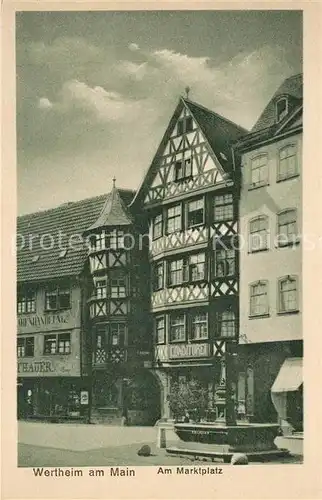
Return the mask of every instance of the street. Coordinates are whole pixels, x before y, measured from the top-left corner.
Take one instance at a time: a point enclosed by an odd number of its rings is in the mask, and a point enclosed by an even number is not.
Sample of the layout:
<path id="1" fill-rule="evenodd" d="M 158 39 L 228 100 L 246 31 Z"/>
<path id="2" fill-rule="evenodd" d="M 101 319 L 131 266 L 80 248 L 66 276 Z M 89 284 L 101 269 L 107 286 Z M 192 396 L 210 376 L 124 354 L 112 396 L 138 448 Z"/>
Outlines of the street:
<path id="1" fill-rule="evenodd" d="M 23 467 L 90 466 L 114 466 L 167 465 L 171 466 L 182 465 L 190 465 L 200 462 L 193 459 L 166 455 L 166 450 L 157 448 L 157 427 L 127 427 L 92 425 L 76 424 L 53 424 L 18 421 L 18 466 Z M 301 463 L 303 457 L 297 456 L 291 456 L 287 458 L 281 459 L 273 463 Z M 147 457 L 138 456 L 137 452 L 143 444 L 148 444 L 151 448 L 151 455 Z M 167 433 L 167 446 L 176 445 L 176 437 L 170 429 Z"/>

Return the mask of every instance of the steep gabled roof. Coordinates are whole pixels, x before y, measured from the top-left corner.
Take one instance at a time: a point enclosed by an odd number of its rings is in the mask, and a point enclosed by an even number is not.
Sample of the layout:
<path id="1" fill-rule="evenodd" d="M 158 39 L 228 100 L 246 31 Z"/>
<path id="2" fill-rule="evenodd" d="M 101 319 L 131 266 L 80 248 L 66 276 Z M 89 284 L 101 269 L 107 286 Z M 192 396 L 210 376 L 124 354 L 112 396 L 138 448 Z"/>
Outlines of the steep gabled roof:
<path id="1" fill-rule="evenodd" d="M 252 133 L 275 125 L 276 121 L 276 107 L 275 107 L 277 98 L 283 96 L 287 96 L 289 103 L 289 110 L 288 115 L 295 110 L 298 106 L 302 104 L 303 94 L 303 74 L 297 74 L 286 79 L 283 82 L 274 94 L 269 102 L 260 116 L 252 129 Z"/>
<path id="2" fill-rule="evenodd" d="M 176 122 L 185 106 L 188 109 L 203 133 L 210 147 L 220 163 L 224 172 L 229 173 L 232 171 L 233 159 L 231 149 L 232 144 L 240 137 L 248 133 L 246 129 L 234 123 L 220 115 L 189 99 L 181 97 L 167 127 L 156 153 L 144 178 L 134 198 L 132 203 L 135 203 L 143 194 L 143 197 L 158 168 L 158 160 L 163 150 Z"/>
<path id="3" fill-rule="evenodd" d="M 120 195 L 118 189 L 114 186 L 111 192 L 107 196 L 105 203 L 99 216 L 95 222 L 86 230 L 91 231 L 99 228 L 106 227 L 117 226 L 132 225 L 133 220 Z"/>
<path id="4" fill-rule="evenodd" d="M 83 234 L 99 217 L 106 202 L 106 194 L 66 204 L 48 210 L 21 216 L 17 218 L 17 280 L 21 282 L 27 282 L 79 275 L 83 269 L 87 253 L 86 241 Z M 132 201 L 135 191 L 119 189 L 118 192 L 124 205 L 128 205 Z M 64 248 L 68 249 L 65 255 L 60 257 Z"/>

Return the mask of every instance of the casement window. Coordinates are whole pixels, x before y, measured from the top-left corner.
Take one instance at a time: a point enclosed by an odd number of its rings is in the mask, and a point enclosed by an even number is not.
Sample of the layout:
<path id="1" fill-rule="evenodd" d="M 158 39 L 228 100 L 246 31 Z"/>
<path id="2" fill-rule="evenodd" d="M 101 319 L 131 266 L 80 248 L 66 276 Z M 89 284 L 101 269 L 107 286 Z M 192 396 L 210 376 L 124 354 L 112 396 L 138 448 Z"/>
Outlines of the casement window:
<path id="1" fill-rule="evenodd" d="M 250 316 L 260 316 L 267 315 L 269 310 L 268 297 L 268 283 L 265 281 L 259 281 L 250 285 Z"/>
<path id="2" fill-rule="evenodd" d="M 288 100 L 286 97 L 282 97 L 276 101 L 276 121 L 277 123 L 283 120 L 283 119 L 288 113 Z"/>
<path id="3" fill-rule="evenodd" d="M 193 129 L 193 122 L 192 117 L 189 116 L 189 117 L 182 118 L 178 120 L 177 125 L 177 135 L 181 135 L 184 133 L 188 133 L 192 131 Z"/>
<path id="4" fill-rule="evenodd" d="M 208 337 L 208 317 L 207 313 L 203 312 L 198 312 L 191 315 L 191 338 L 192 340 L 196 340 L 207 339 Z"/>
<path id="5" fill-rule="evenodd" d="M 188 202 L 187 209 L 187 227 L 189 228 L 191 227 L 200 225 L 204 223 L 204 200 L 203 198 L 199 198 L 199 199 Z"/>
<path id="6" fill-rule="evenodd" d="M 126 327 L 125 323 L 111 323 L 110 330 L 110 344 L 113 346 L 123 346 L 125 342 L 125 335 Z"/>
<path id="7" fill-rule="evenodd" d="M 255 218 L 249 221 L 249 252 L 255 252 L 268 249 L 268 217 L 263 215 Z"/>
<path id="8" fill-rule="evenodd" d="M 159 290 L 163 288 L 164 280 L 164 265 L 162 261 L 161 263 L 155 264 L 153 271 L 153 290 L 155 291 Z"/>
<path id="9" fill-rule="evenodd" d="M 268 184 L 268 158 L 266 154 L 262 155 L 256 157 L 251 160 L 251 171 L 250 186 L 251 188 L 266 185 Z"/>
<path id="10" fill-rule="evenodd" d="M 298 174 L 297 153 L 297 149 L 295 145 L 288 145 L 279 150 L 279 154 L 278 169 L 277 176 L 277 180 L 284 180 L 294 176 Z"/>
<path id="11" fill-rule="evenodd" d="M 185 327 L 185 315 L 183 314 L 171 314 L 170 317 L 170 341 L 173 342 L 180 341 L 184 341 L 186 336 Z"/>
<path id="12" fill-rule="evenodd" d="M 165 342 L 165 320 L 164 316 L 160 316 L 155 318 L 155 336 L 157 344 L 164 344 Z"/>
<path id="13" fill-rule="evenodd" d="M 230 309 L 219 312 L 217 318 L 218 336 L 223 337 L 235 337 L 236 333 L 236 323 L 235 312 Z"/>
<path id="14" fill-rule="evenodd" d="M 124 247 L 124 232 L 119 230 L 114 229 L 116 230 L 112 230 L 109 234 L 109 248 L 113 250 L 123 249 Z"/>
<path id="15" fill-rule="evenodd" d="M 190 255 L 189 260 L 189 280 L 193 281 L 204 280 L 205 278 L 206 272 L 205 253 L 197 253 L 199 254 L 194 254 Z"/>
<path id="16" fill-rule="evenodd" d="M 70 289 L 66 288 L 56 287 L 57 288 L 48 289 L 45 293 L 45 311 L 54 311 L 70 309 L 71 305 L 70 296 L 71 294 Z"/>
<path id="17" fill-rule="evenodd" d="M 96 235 L 95 249 L 97 250 L 101 250 L 106 248 L 108 245 L 108 238 L 106 233 L 104 232 L 106 231 L 102 231 L 102 232 Z"/>
<path id="18" fill-rule="evenodd" d="M 126 278 L 124 277 L 118 277 L 116 278 L 112 278 L 111 281 L 111 297 L 114 298 L 122 298 L 126 297 Z"/>
<path id="19" fill-rule="evenodd" d="M 161 213 L 154 217 L 152 225 L 152 236 L 153 240 L 157 239 L 161 237 L 163 232 L 163 214 Z"/>
<path id="20" fill-rule="evenodd" d="M 18 358 L 25 357 L 33 357 L 34 355 L 34 337 L 22 337 L 24 338 L 19 337 L 17 340 L 17 356 Z"/>
<path id="21" fill-rule="evenodd" d="M 279 313 L 286 313 L 291 312 L 298 311 L 299 308 L 298 303 L 298 292 L 297 277 L 293 276 L 287 276 L 287 277 L 279 279 L 278 283 L 279 305 Z"/>
<path id="22" fill-rule="evenodd" d="M 214 222 L 229 221 L 234 219 L 233 194 L 226 194 L 224 195 L 219 195 L 214 197 Z"/>
<path id="23" fill-rule="evenodd" d="M 17 303 L 17 310 L 18 314 L 31 313 L 32 313 L 36 312 L 36 294 L 35 290 L 27 289 L 29 290 L 19 290 L 18 292 Z"/>
<path id="24" fill-rule="evenodd" d="M 215 251 L 215 261 L 214 259 L 215 266 L 214 273 L 216 277 L 233 276 L 236 273 L 235 266 L 236 253 L 234 249 L 219 249 Z"/>
<path id="25" fill-rule="evenodd" d="M 183 259 L 179 259 L 169 262 L 169 270 L 168 275 L 169 279 L 168 281 L 169 285 L 177 285 L 182 283 L 184 279 L 184 264 Z"/>
<path id="26" fill-rule="evenodd" d="M 182 228 L 182 209 L 181 204 L 168 208 L 167 213 L 167 223 L 166 230 L 167 234 L 174 233 L 172 232 L 180 231 Z"/>
<path id="27" fill-rule="evenodd" d="M 106 298 L 107 296 L 107 286 L 106 279 L 102 279 L 104 280 L 97 280 L 95 283 L 95 294 L 96 298 Z"/>
<path id="28" fill-rule="evenodd" d="M 44 340 L 44 354 L 71 354 L 71 346 L 70 333 L 62 333 L 60 334 L 55 334 L 45 335 Z"/>
<path id="29" fill-rule="evenodd" d="M 286 246 L 296 242 L 298 236 L 297 227 L 297 213 L 296 209 L 288 209 L 278 214 L 278 246 Z"/>
<path id="30" fill-rule="evenodd" d="M 188 178 L 192 176 L 192 159 L 193 158 L 189 157 L 187 158 L 183 158 L 175 162 L 175 181 L 180 181 L 180 180 Z"/>
<path id="31" fill-rule="evenodd" d="M 105 324 L 97 324 L 94 331 L 95 332 L 94 343 L 94 351 L 98 350 L 105 349 L 108 339 L 109 325 Z"/>

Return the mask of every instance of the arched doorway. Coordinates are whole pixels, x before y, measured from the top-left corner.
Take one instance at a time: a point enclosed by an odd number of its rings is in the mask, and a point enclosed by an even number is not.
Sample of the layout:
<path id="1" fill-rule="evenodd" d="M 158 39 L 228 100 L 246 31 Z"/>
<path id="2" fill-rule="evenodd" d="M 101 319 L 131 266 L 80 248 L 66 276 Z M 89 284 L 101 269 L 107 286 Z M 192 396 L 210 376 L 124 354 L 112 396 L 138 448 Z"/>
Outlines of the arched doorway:
<path id="1" fill-rule="evenodd" d="M 145 370 L 135 375 L 129 379 L 124 392 L 124 405 L 126 409 L 127 423 L 129 425 L 133 425 L 152 426 L 161 418 L 161 393 L 159 384 L 154 375 L 147 370 Z"/>

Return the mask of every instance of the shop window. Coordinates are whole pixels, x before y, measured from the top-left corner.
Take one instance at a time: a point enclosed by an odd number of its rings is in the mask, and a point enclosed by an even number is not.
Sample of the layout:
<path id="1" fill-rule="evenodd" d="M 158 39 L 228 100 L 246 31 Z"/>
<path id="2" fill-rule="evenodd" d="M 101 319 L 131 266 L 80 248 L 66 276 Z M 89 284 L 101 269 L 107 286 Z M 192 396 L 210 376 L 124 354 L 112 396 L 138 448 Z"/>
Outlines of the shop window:
<path id="1" fill-rule="evenodd" d="M 268 217 L 263 215 L 255 218 L 249 221 L 249 252 L 252 253 L 268 249 Z"/>
<path id="2" fill-rule="evenodd" d="M 207 313 L 201 312 L 200 312 L 193 314 L 191 317 L 191 338 L 192 340 L 196 340 L 207 339 L 208 337 L 208 317 Z"/>
<path id="3" fill-rule="evenodd" d="M 188 228 L 204 224 L 204 200 L 205 199 L 201 198 L 200 199 L 194 200 L 188 203 L 187 210 L 187 226 Z"/>
<path id="4" fill-rule="evenodd" d="M 214 197 L 214 222 L 231 221 L 234 219 L 233 194 L 226 194 L 224 195 L 219 195 Z"/>
<path id="5" fill-rule="evenodd" d="M 233 310 L 229 309 L 219 313 L 217 318 L 218 322 L 218 336 L 223 337 L 235 337 L 236 333 L 236 325 L 235 314 Z"/>
<path id="6" fill-rule="evenodd" d="M 215 251 L 215 271 L 214 273 L 216 277 L 231 276 L 235 274 L 235 257 L 236 257 L 234 249 L 219 249 Z"/>
<path id="7" fill-rule="evenodd" d="M 173 233 L 182 229 L 182 209 L 181 204 L 168 208 L 167 213 L 167 223 L 166 230 L 167 234 Z"/>
<path id="8" fill-rule="evenodd" d="M 18 358 L 25 357 L 33 357 L 34 355 L 34 337 L 22 337 L 24 338 L 19 337 L 17 340 L 17 356 Z"/>
<path id="9" fill-rule="evenodd" d="M 278 181 L 287 179 L 294 176 L 298 174 L 297 150 L 296 145 L 287 145 L 279 151 L 279 155 L 278 170 L 277 179 Z"/>
<path id="10" fill-rule="evenodd" d="M 71 348 L 70 333 L 63 333 L 61 334 L 57 334 L 45 335 L 44 340 L 44 354 L 71 354 Z"/>
<path id="11" fill-rule="evenodd" d="M 297 213 L 296 209 L 288 209 L 278 214 L 278 246 L 287 246 L 296 243 L 298 237 L 297 230 Z"/>
<path id="12" fill-rule="evenodd" d="M 160 316 L 155 318 L 155 335 L 157 344 L 164 344 L 165 342 L 165 320 L 164 316 Z"/>
<path id="13" fill-rule="evenodd" d="M 206 267 L 205 258 L 205 253 L 200 253 L 196 254 L 190 255 L 189 260 L 189 280 L 191 281 L 195 281 L 204 280 L 205 278 L 205 265 Z"/>
<path id="14" fill-rule="evenodd" d="M 53 288 L 46 291 L 45 296 L 45 311 L 54 311 L 70 309 L 71 305 L 70 300 L 70 289 L 65 288 L 56 287 L 58 288 Z"/>
<path id="15" fill-rule="evenodd" d="M 258 187 L 263 186 L 268 184 L 268 158 L 266 154 L 264 154 L 252 159 L 251 162 L 250 188 Z"/>
<path id="16" fill-rule="evenodd" d="M 111 279 L 111 297 L 114 298 L 125 298 L 127 294 L 126 293 L 126 281 L 125 277 L 117 277 L 119 278 L 115 278 Z"/>
<path id="17" fill-rule="evenodd" d="M 184 341 L 186 336 L 185 325 L 185 315 L 183 314 L 171 314 L 170 317 L 170 342 Z"/>
<path id="18" fill-rule="evenodd" d="M 107 286 L 106 279 L 102 279 L 104 280 L 97 280 L 95 283 L 96 294 L 96 298 L 106 298 L 107 296 Z"/>
<path id="19" fill-rule="evenodd" d="M 298 311 L 299 306 L 298 305 L 298 296 L 297 277 L 293 276 L 289 276 L 282 278 L 278 281 L 279 305 L 279 313 L 289 313 Z"/>
<path id="20" fill-rule="evenodd" d="M 110 332 L 110 342 L 112 346 L 123 346 L 125 341 L 125 323 L 111 323 Z"/>
<path id="21" fill-rule="evenodd" d="M 164 265 L 162 261 L 161 263 L 155 264 L 153 271 L 153 290 L 155 291 L 159 290 L 163 288 L 164 277 L 163 273 L 164 267 Z"/>
<path id="22" fill-rule="evenodd" d="M 265 281 L 259 281 L 250 285 L 250 316 L 253 317 L 259 316 L 263 316 L 267 315 L 269 310 L 268 297 L 268 283 Z"/>
<path id="23" fill-rule="evenodd" d="M 154 217 L 152 224 L 153 240 L 160 238 L 162 236 L 163 228 L 163 214 L 161 213 Z"/>
<path id="24" fill-rule="evenodd" d="M 18 314 L 31 313 L 35 313 L 36 311 L 36 294 L 35 290 L 30 289 L 27 289 L 23 290 L 19 290 L 18 292 L 17 303 L 17 310 Z"/>

